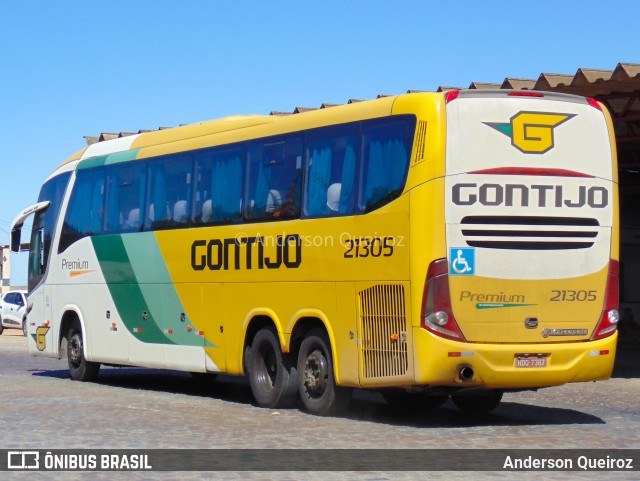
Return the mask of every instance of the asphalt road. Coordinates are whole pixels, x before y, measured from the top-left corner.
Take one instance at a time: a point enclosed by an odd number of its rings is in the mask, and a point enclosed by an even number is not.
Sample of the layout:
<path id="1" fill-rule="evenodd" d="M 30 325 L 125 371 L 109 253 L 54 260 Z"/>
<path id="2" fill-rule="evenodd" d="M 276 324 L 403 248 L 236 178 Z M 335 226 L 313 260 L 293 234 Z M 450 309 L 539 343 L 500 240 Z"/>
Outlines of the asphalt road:
<path id="1" fill-rule="evenodd" d="M 323 456 L 319 449 L 365 448 L 370 449 L 533 449 L 566 448 L 593 449 L 640 448 L 640 341 L 623 340 L 612 380 L 595 383 L 573 384 L 531 392 L 506 394 L 501 405 L 493 412 L 481 418 L 463 417 L 449 401 L 440 409 L 398 412 L 391 409 L 379 394 L 356 390 L 349 410 L 344 416 L 329 418 L 314 417 L 296 409 L 277 411 L 255 407 L 246 379 L 223 376 L 205 384 L 185 373 L 131 368 L 103 368 L 97 383 L 80 383 L 69 380 L 65 361 L 28 356 L 25 339 L 19 332 L 6 331 L 0 338 L 0 449 L 192 449 L 305 448 L 311 456 Z M 406 472 L 369 471 L 332 473 L 331 472 L 187 472 L 175 473 L 147 472 L 123 473 L 0 473 L 2 479 L 94 479 L 279 479 L 393 480 L 401 479 L 601 479 L 604 473 L 528 472 L 524 473 Z M 606 479 L 640 479 L 640 472 L 606 472 Z"/>

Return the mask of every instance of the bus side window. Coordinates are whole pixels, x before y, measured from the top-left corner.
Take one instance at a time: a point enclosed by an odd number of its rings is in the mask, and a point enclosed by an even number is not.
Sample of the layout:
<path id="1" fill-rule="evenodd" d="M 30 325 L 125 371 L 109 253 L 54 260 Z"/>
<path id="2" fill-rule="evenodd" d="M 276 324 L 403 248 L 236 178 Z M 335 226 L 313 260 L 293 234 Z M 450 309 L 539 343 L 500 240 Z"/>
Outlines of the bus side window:
<path id="1" fill-rule="evenodd" d="M 144 208 L 144 199 L 146 187 L 146 164 L 138 162 L 134 165 L 127 165 L 121 166 L 117 164 L 107 168 L 106 232 L 111 233 L 141 231 Z"/>
<path id="2" fill-rule="evenodd" d="M 412 146 L 412 141 L 415 129 L 415 118 L 405 117 L 393 120 L 365 122 L 363 129 L 363 153 L 362 182 L 360 208 L 366 212 L 374 210 L 398 197 L 402 191 L 407 172 Z"/>
<path id="3" fill-rule="evenodd" d="M 188 225 L 191 197 L 192 159 L 190 155 L 181 155 L 179 156 L 171 156 L 149 162 L 149 189 L 146 204 L 146 216 L 144 220 L 144 230 L 156 230 L 180 227 Z"/>
<path id="4" fill-rule="evenodd" d="M 346 215 L 355 213 L 355 186 L 357 141 L 358 129 L 357 123 L 345 126 L 331 127 L 310 132 L 307 140 L 306 195 L 305 216 L 322 216 Z"/>
<path id="5" fill-rule="evenodd" d="M 233 148 L 229 149 L 215 149 L 196 156 L 196 170 L 195 197 L 192 215 L 192 220 L 195 225 L 204 225 L 234 223 L 242 221 L 241 206 L 243 178 L 243 162 L 244 154 L 242 148 Z"/>
<path id="6" fill-rule="evenodd" d="M 266 139 L 266 141 L 254 144 L 249 148 L 248 157 L 247 195 L 244 210 L 245 217 L 249 220 L 269 220 L 294 218 L 299 217 L 301 194 L 303 143 L 301 137 L 289 137 L 285 138 Z"/>
<path id="7" fill-rule="evenodd" d="M 101 233 L 103 229 L 104 201 L 105 193 L 105 173 L 103 167 L 78 171 L 74 186 L 64 220 L 60 242 L 58 248 L 58 252 L 62 252 L 73 243 L 84 237 Z"/>

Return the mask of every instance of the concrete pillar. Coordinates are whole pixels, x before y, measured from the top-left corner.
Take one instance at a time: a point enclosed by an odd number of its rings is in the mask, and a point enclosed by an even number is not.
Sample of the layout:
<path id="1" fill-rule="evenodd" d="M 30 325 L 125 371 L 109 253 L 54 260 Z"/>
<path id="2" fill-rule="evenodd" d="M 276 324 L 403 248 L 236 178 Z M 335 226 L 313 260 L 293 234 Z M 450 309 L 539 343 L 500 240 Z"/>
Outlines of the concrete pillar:
<path id="1" fill-rule="evenodd" d="M 1 286 L 0 286 L 2 294 L 10 290 L 10 278 L 11 271 L 10 267 L 11 253 L 8 245 L 0 246 L 0 278 Z"/>

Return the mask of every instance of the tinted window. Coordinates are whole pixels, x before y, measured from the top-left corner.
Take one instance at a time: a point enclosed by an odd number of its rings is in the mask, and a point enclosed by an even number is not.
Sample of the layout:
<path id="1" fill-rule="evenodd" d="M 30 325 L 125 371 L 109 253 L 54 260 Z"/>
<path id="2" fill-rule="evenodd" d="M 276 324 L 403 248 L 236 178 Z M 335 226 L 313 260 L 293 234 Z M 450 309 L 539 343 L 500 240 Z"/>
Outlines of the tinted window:
<path id="1" fill-rule="evenodd" d="M 33 223 L 30 244 L 28 276 L 28 282 L 29 290 L 31 290 L 39 283 L 47 268 L 53 234 L 55 229 L 61 205 L 71 173 L 67 172 L 52 178 L 44 184 L 39 195 L 38 202 L 49 200 L 50 204 L 47 209 L 36 214 Z"/>
<path id="2" fill-rule="evenodd" d="M 192 157 L 187 155 L 171 156 L 163 159 L 150 162 L 149 167 L 149 192 L 145 223 L 145 229 L 160 229 L 173 228 L 187 225 L 189 219 L 192 182 Z"/>
<path id="3" fill-rule="evenodd" d="M 15 304 L 15 293 L 7 293 L 4 298 L 5 303 L 10 304 Z"/>
<path id="4" fill-rule="evenodd" d="M 209 151 L 196 155 L 195 182 L 195 192 L 192 219 L 195 225 L 208 225 L 220 223 L 233 223 L 242 221 L 241 206 L 242 202 L 243 170 L 243 150 L 239 147 L 229 149 L 218 149 Z"/>
<path id="5" fill-rule="evenodd" d="M 301 191 L 303 143 L 301 137 L 291 137 L 287 138 L 274 138 L 258 143 L 252 144 L 248 151 L 247 195 L 244 210 L 247 219 L 252 220 L 286 219 L 299 216 Z"/>
<path id="6" fill-rule="evenodd" d="M 142 230 L 142 224 L 146 184 L 146 167 L 144 163 L 137 162 L 132 164 L 122 165 L 117 164 L 107 168 L 107 192 L 106 211 L 105 232 L 109 233 L 126 232 L 134 232 Z"/>
<path id="7" fill-rule="evenodd" d="M 104 168 L 79 170 L 76 175 L 76 179 L 67 209 L 64 222 L 58 251 L 61 252 L 74 242 L 84 237 L 99 233 L 103 230 L 104 201 L 105 189 L 105 179 Z"/>
<path id="8" fill-rule="evenodd" d="M 415 131 L 415 117 L 406 117 L 383 121 L 367 122 L 363 124 L 363 155 L 362 182 L 360 208 L 366 212 L 373 210 L 389 202 L 398 196 L 402 191 L 411 154 L 413 136 Z"/>
<path id="9" fill-rule="evenodd" d="M 309 133 L 307 140 L 306 200 L 305 215 L 312 216 L 351 214 L 355 212 L 356 205 L 355 198 L 357 150 L 358 142 L 358 123 L 349 125 L 316 130 Z"/>

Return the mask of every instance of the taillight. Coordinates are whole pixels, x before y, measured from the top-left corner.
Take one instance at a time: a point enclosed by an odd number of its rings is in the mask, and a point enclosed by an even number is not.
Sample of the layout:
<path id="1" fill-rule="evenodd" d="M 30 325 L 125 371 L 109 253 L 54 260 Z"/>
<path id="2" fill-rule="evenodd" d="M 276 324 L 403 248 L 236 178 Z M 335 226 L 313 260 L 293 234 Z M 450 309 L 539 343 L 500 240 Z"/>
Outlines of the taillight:
<path id="1" fill-rule="evenodd" d="M 465 338 L 456 322 L 452 312 L 448 278 L 448 263 L 446 259 L 439 259 L 430 264 L 428 271 L 423 294 L 422 326 L 429 331 L 441 337 L 458 341 L 466 342 Z"/>
<path id="2" fill-rule="evenodd" d="M 616 331 L 619 318 L 618 304 L 619 300 L 619 262 L 610 258 L 605 298 L 602 314 L 597 326 L 590 340 L 596 340 L 605 338 L 611 335 Z"/>

